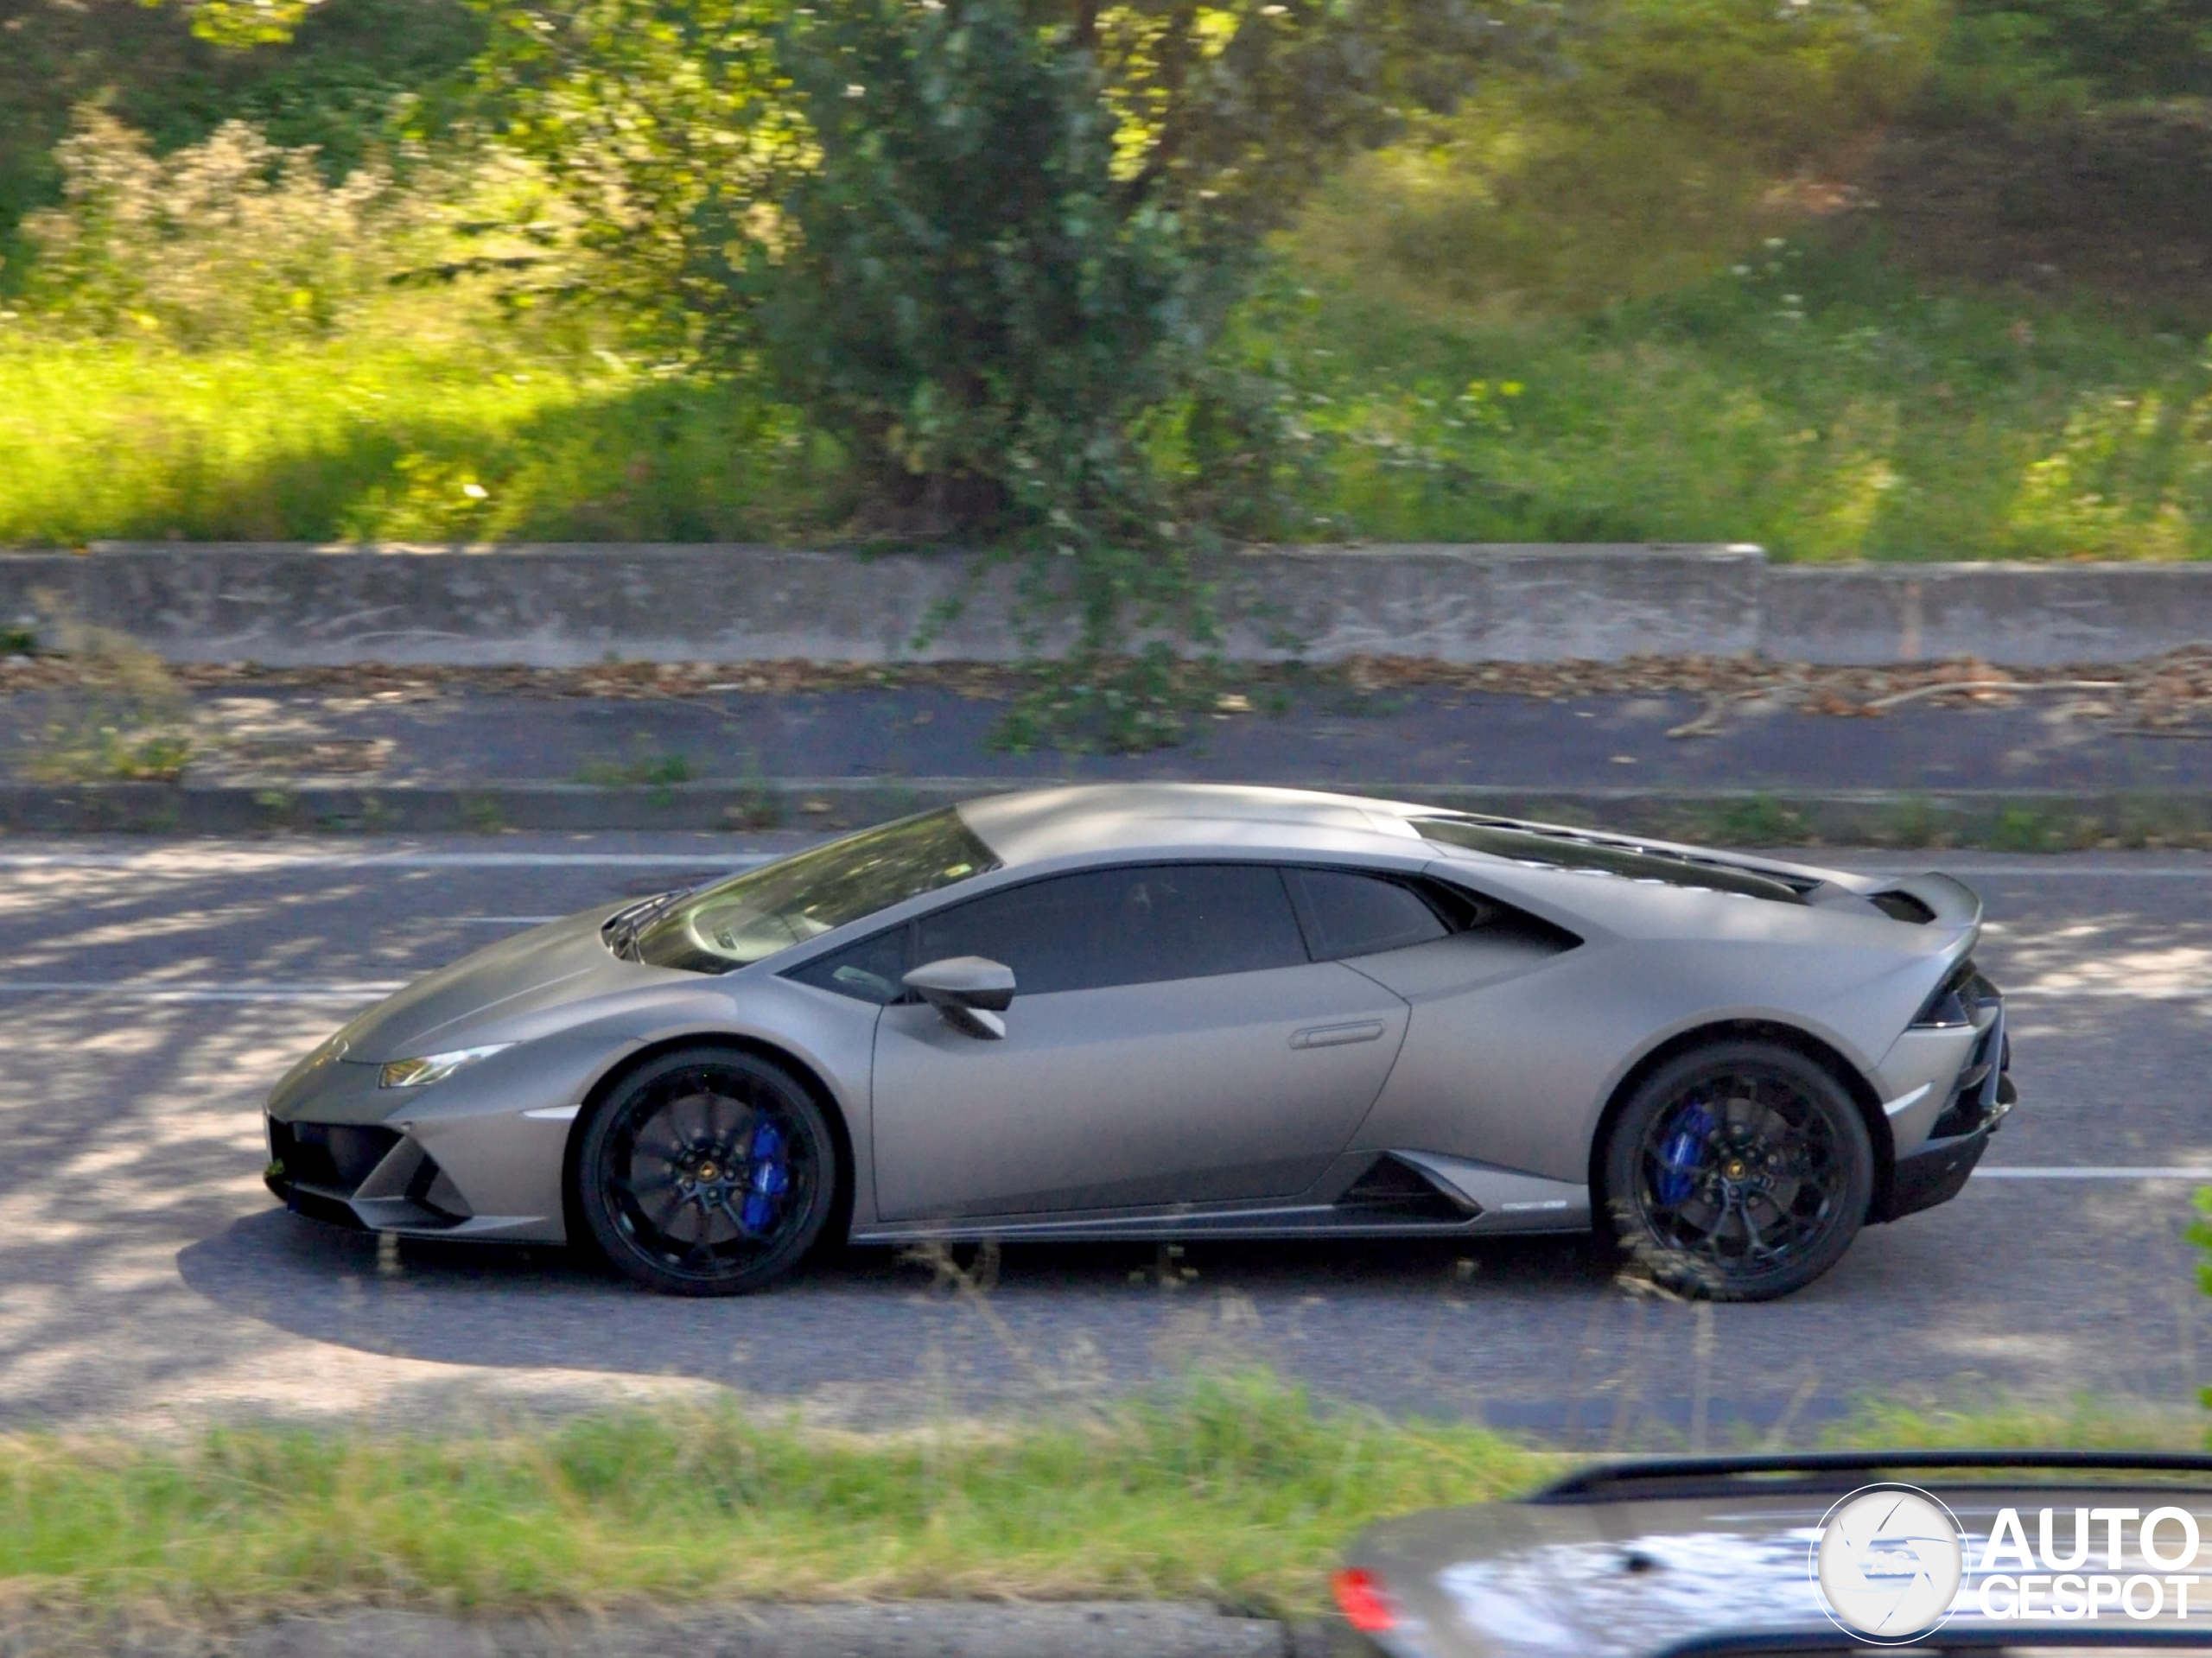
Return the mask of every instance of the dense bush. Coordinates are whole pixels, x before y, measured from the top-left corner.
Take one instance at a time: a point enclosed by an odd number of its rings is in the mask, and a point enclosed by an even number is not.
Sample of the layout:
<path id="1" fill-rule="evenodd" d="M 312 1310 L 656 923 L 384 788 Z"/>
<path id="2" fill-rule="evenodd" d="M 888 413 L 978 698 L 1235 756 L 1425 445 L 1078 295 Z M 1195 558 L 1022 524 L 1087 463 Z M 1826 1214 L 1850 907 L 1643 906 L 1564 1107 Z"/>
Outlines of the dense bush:
<path id="1" fill-rule="evenodd" d="M 1135 415 L 1175 390 L 1205 347 L 1234 292 L 1230 273 L 1192 246 L 1194 226 L 1161 203 L 1130 204 L 1114 173 L 1116 131 L 1090 63 L 1058 51 L 1003 0 L 925 9 L 894 0 L 861 0 L 795 28 L 788 54 L 819 162 L 791 172 L 777 206 L 789 233 L 785 248 L 754 260 L 764 340 L 791 395 L 883 469 L 883 488 L 900 505 L 925 492 L 936 516 L 975 523 L 1020 509 L 1077 536 L 1095 511 L 1135 509 L 1147 494 L 1128 435 Z"/>

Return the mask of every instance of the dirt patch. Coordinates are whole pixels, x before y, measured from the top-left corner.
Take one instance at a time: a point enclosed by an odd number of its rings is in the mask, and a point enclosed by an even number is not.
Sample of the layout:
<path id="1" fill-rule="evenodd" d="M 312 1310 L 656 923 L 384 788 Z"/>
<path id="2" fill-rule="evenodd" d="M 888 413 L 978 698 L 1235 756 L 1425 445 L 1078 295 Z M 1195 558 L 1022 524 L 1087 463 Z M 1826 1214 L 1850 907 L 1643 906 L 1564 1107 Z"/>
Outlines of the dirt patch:
<path id="1" fill-rule="evenodd" d="M 2084 113 L 2026 123 L 1916 126 L 1895 130 L 1872 156 L 1858 184 L 1866 210 L 1853 216 L 1865 229 L 1878 229 L 1891 255 L 1923 276 L 2052 295 L 2094 293 L 2177 324 L 2212 325 L 2212 110 L 2190 104 Z"/>

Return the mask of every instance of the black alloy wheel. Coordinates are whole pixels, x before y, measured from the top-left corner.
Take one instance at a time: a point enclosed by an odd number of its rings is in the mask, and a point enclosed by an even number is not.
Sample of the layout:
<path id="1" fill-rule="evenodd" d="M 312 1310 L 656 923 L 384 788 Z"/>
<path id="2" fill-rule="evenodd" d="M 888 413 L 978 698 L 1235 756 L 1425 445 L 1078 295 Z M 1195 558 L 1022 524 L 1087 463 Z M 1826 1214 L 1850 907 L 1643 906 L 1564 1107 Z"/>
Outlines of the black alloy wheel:
<path id="1" fill-rule="evenodd" d="M 838 1172 L 835 1140 L 810 1091 L 782 1065 L 746 1051 L 702 1046 L 661 1056 L 626 1078 L 602 1102 L 586 1128 L 576 1161 L 577 1202 L 594 1240 L 615 1267 L 642 1286 L 662 1293 L 700 1296 L 734 1294 L 763 1287 L 788 1273 L 818 1240 L 835 1202 Z"/>
<path id="2" fill-rule="evenodd" d="M 1875 1163 L 1866 1121 L 1830 1071 L 1801 1052 L 1776 1044 L 1743 1040 L 1701 1048 L 1668 1062 L 1643 1082 L 1617 1119 L 1606 1145 L 1602 1173 L 1615 1236 L 1656 1280 L 1715 1300 L 1759 1300 L 1789 1294 L 1822 1274 L 1841 1256 L 1862 1225 L 1872 1196 Z"/>

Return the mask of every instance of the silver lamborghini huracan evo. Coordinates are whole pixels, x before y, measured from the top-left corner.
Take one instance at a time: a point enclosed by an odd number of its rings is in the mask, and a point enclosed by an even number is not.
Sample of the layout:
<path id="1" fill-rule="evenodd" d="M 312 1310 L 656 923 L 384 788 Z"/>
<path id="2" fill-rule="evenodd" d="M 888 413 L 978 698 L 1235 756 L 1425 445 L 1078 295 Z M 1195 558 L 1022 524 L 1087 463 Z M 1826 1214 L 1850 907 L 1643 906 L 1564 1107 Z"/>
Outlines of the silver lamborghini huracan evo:
<path id="1" fill-rule="evenodd" d="M 990 797 L 886 823 L 701 887 L 598 909 L 520 934 L 431 975 L 352 1021 L 295 1066 L 269 1098 L 270 1187 L 302 1216 L 404 1236 L 576 1242 L 654 1290 L 715 1295 L 771 1284 L 823 1242 L 1483 1236 L 1600 1229 L 1663 1283 L 1703 1296 L 1751 1300 L 1794 1292 L 1835 1262 L 1858 1231 L 1955 1196 L 2013 1102 L 2002 1000 L 1971 962 L 1981 909 L 1970 890 L 1939 873 L 1891 880 L 1420 805 L 1268 788 L 1149 785 L 1067 788 Z"/>

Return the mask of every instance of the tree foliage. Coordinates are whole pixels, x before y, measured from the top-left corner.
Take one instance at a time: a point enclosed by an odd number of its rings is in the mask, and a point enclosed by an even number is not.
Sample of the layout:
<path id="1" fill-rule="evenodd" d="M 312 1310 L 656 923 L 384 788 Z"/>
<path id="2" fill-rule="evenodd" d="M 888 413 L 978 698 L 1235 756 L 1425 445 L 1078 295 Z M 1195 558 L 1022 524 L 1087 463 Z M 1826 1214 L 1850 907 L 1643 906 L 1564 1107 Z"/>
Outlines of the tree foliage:
<path id="1" fill-rule="evenodd" d="M 1961 0 L 1944 64 L 1947 88 L 1983 105 L 2038 105 L 2078 104 L 2113 98 L 2212 95 L 2212 0 Z"/>
<path id="2" fill-rule="evenodd" d="M 560 7 L 486 0 L 499 24 L 491 66 L 516 139 L 555 168 L 584 201 L 599 245 L 620 252 L 641 303 L 675 308 L 701 345 L 725 358 L 752 350 L 763 308 L 775 317 L 779 362 L 804 362 L 808 392 L 827 374 L 852 412 L 841 421 L 888 469 L 971 472 L 996 449 L 1007 416 L 985 403 L 1064 397 L 1073 379 L 1096 391 L 1106 365 L 1124 364 L 1132 392 L 1154 379 L 1172 346 L 1193 344 L 1217 318 L 1239 264 L 1346 149 L 1387 137 L 1409 107 L 1443 107 L 1465 89 L 1501 24 L 1478 0 L 1145 0 L 1115 7 L 1084 0 L 588 0 Z M 1037 359 L 1080 316 L 1103 329 L 1064 372 Z M 1079 274 L 1068 308 L 1005 314 L 1064 286 Z M 950 350 L 968 354 L 959 373 L 944 368 Z M 801 319 L 819 339 L 797 348 Z"/>
<path id="3" fill-rule="evenodd" d="M 745 243 L 773 229 L 760 206 L 772 195 L 778 176 L 805 160 L 797 112 L 774 49 L 774 29 L 789 8 L 777 0 L 569 0 L 556 5 L 522 0 L 480 0 L 492 23 L 490 44 L 480 67 L 480 95 L 505 140 L 540 164 L 578 213 L 584 244 L 605 256 L 593 302 L 673 341 L 742 350 L 744 300 L 729 279 L 746 262 Z"/>
<path id="4" fill-rule="evenodd" d="M 931 9 L 899 0 L 859 0 L 795 22 L 784 47 L 812 153 L 782 176 L 773 231 L 752 245 L 746 279 L 759 296 L 760 334 L 790 392 L 880 467 L 893 497 L 926 489 L 938 512 L 970 520 L 1022 509 L 1037 522 L 1128 513 L 1143 499 L 1126 432 L 1137 410 L 1172 391 L 1230 297 L 1225 271 L 1194 247 L 1193 224 L 1117 162 L 1118 130 L 1091 60 L 1060 50 L 1007 0 L 957 0 Z"/>
<path id="5" fill-rule="evenodd" d="M 1460 0 L 593 0 L 557 10 L 490 0 L 500 22 L 494 68 L 518 137 L 578 194 L 600 246 L 620 254 L 640 314 L 681 323 L 686 344 L 710 364 L 766 365 L 786 397 L 842 439 L 875 487 L 864 522 L 888 530 L 976 531 L 1029 551 L 1032 597 L 1079 618 L 1079 653 L 1101 659 L 1126 646 L 1133 625 L 1204 636 L 1204 605 L 1192 562 L 1209 528 L 1139 442 L 1141 416 L 1179 401 L 1188 448 L 1249 457 L 1266 400 L 1242 397 L 1209 356 L 1260 246 L 1337 159 L 1395 133 L 1412 111 L 1449 107 L 1493 54 L 1508 20 L 1525 13 L 1531 41 L 1557 30 L 1554 9 Z M 1119 741 L 1143 740 L 1159 687 L 1133 690 L 1099 662 L 1079 677 Z"/>

